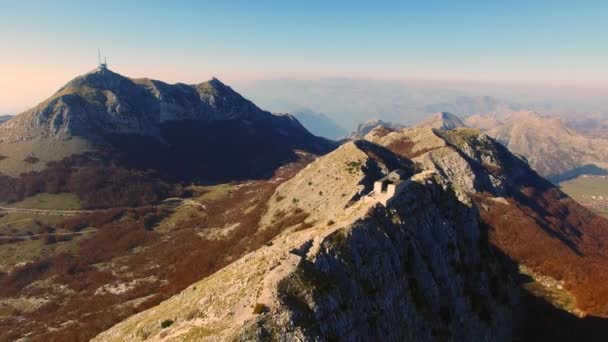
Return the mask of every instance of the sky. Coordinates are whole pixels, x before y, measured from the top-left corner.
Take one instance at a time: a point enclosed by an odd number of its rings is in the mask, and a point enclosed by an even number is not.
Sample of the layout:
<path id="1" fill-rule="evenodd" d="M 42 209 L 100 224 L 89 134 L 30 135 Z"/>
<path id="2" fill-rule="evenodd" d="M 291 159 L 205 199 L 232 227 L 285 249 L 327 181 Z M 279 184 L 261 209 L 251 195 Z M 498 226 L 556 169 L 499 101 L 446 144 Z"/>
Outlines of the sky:
<path id="1" fill-rule="evenodd" d="M 332 77 L 458 81 L 504 84 L 566 86 L 608 90 L 608 1 L 520 1 L 435 1 L 315 1 L 237 1 L 161 1 L 157 0 L 137 1 L 0 0 L 0 113 L 14 114 L 31 107 L 50 95 L 69 80 L 96 67 L 98 47 L 107 58 L 110 69 L 130 77 L 148 77 L 171 82 L 199 83 L 215 76 L 227 82 L 260 79 L 286 78 L 309 79 Z"/>

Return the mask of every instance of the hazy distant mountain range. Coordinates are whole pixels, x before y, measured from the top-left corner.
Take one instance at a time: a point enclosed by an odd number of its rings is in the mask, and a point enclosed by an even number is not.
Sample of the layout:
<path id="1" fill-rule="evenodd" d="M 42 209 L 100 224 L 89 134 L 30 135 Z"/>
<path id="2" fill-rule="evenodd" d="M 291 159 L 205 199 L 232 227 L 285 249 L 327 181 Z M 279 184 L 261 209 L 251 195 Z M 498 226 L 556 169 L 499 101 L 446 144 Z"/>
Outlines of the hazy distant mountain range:
<path id="1" fill-rule="evenodd" d="M 293 112 L 304 107 L 323 114 L 347 130 L 354 130 L 358 124 L 367 121 L 371 118 L 408 125 L 413 125 L 427 118 L 429 114 L 440 112 L 450 112 L 462 118 L 474 115 L 491 115 L 500 116 L 521 110 L 530 110 L 566 118 L 573 118 L 595 113 L 604 118 L 608 119 L 608 99 L 596 90 L 591 96 L 587 92 L 527 87 L 503 87 L 480 84 L 458 84 L 453 82 L 427 81 L 407 81 L 341 78 L 336 79 L 301 80 L 287 79 L 263 80 L 238 83 L 239 91 L 265 109 L 277 112 Z"/>
<path id="2" fill-rule="evenodd" d="M 510 114 L 501 119 L 490 117 L 485 121 L 477 117 L 465 121 L 468 125 L 484 129 L 488 135 L 492 136 L 511 150 L 526 157 L 533 168 L 539 173 L 556 181 L 589 172 L 594 172 L 594 167 L 600 169 L 608 169 L 608 137 L 590 137 L 567 126 L 559 118 L 543 116 L 535 112 L 529 111 L 518 111 Z"/>
<path id="3" fill-rule="evenodd" d="M 361 139 L 365 137 L 369 132 L 376 128 L 380 127 L 385 128 L 391 130 L 398 130 L 407 127 L 401 124 L 382 121 L 383 120 L 370 120 L 365 122 L 358 125 L 356 129 L 348 136 L 352 139 Z"/>
<path id="4" fill-rule="evenodd" d="M 573 129 L 577 131 L 592 137 L 607 138 L 608 136 L 608 118 L 603 117 L 600 115 L 588 115 L 586 116 L 578 117 L 574 117 L 566 120 L 566 124 Z"/>
<path id="5" fill-rule="evenodd" d="M 433 115 L 414 126 L 419 127 L 427 127 L 444 130 L 449 130 L 461 127 L 472 127 L 480 129 L 506 146 L 512 151 L 525 157 L 533 168 L 542 175 L 554 181 L 559 181 L 577 176 L 581 174 L 608 174 L 608 138 L 600 133 L 597 126 L 585 125 L 589 131 L 593 129 L 594 135 L 585 130 L 576 130 L 568 126 L 559 118 L 544 116 L 532 111 L 517 111 L 503 115 L 473 115 L 462 120 L 457 116 L 448 112 L 440 112 Z M 359 125 L 359 128 L 350 137 L 359 138 L 364 136 L 376 127 L 392 130 L 400 130 L 403 126 L 380 121 L 369 121 Z"/>
<path id="6" fill-rule="evenodd" d="M 11 118 L 13 117 L 10 115 L 0 115 L 0 123 L 4 122 L 10 119 Z"/>
<path id="7" fill-rule="evenodd" d="M 319 136 L 331 139 L 337 139 L 346 137 L 348 135 L 348 131 L 336 123 L 326 115 L 322 113 L 317 113 L 308 109 L 301 109 L 291 113 L 298 119 L 298 121 L 312 133 Z"/>

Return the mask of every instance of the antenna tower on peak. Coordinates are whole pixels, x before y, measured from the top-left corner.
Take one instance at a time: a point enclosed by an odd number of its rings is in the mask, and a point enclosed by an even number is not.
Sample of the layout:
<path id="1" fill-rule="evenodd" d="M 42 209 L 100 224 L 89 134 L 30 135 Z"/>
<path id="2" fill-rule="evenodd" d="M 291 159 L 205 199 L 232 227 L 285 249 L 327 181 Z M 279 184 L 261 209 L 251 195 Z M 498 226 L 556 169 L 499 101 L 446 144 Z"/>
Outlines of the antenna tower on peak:
<path id="1" fill-rule="evenodd" d="M 98 47 L 98 60 L 99 66 L 97 67 L 101 70 L 103 70 L 107 69 L 107 57 L 104 56 L 104 61 L 102 64 L 101 59 L 100 49 Z"/>

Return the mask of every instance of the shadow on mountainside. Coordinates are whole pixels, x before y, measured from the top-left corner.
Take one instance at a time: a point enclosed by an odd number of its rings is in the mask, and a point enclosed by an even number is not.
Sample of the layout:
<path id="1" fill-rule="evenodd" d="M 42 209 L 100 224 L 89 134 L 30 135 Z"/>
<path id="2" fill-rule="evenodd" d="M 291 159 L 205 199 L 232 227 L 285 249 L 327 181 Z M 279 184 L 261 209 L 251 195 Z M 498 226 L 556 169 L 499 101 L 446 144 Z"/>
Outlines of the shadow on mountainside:
<path id="1" fill-rule="evenodd" d="M 278 131 L 273 125 L 275 121 L 262 121 L 248 122 L 231 120 L 212 122 L 190 121 L 175 121 L 161 125 L 161 136 L 164 141 L 160 141 L 154 138 L 135 135 L 113 135 L 106 138 L 110 143 L 113 152 L 121 164 L 127 167 L 143 170 L 153 169 L 163 178 L 175 181 L 190 181 L 211 183 L 250 179 L 261 179 L 271 177 L 273 172 L 280 166 L 297 159 L 294 150 L 298 149 L 315 154 L 326 154 L 338 144 L 312 136 L 306 131 L 300 130 Z"/>
<path id="2" fill-rule="evenodd" d="M 608 170 L 597 166 L 593 164 L 587 164 L 589 165 L 580 166 L 569 171 L 558 174 L 554 174 L 547 176 L 547 179 L 556 184 L 565 181 L 576 178 L 582 175 L 598 175 L 596 176 L 608 175 Z"/>

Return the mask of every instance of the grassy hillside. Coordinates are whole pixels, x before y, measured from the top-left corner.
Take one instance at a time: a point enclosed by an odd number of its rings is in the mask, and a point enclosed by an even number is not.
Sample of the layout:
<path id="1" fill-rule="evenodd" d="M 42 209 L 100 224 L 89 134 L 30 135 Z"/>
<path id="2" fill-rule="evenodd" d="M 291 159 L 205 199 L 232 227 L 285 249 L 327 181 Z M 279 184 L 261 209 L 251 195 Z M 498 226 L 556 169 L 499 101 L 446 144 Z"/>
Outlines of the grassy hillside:
<path id="1" fill-rule="evenodd" d="M 604 176 L 580 176 L 580 177 L 560 183 L 561 190 L 582 204 L 590 208 L 608 219 L 608 177 Z"/>

